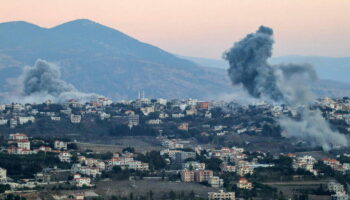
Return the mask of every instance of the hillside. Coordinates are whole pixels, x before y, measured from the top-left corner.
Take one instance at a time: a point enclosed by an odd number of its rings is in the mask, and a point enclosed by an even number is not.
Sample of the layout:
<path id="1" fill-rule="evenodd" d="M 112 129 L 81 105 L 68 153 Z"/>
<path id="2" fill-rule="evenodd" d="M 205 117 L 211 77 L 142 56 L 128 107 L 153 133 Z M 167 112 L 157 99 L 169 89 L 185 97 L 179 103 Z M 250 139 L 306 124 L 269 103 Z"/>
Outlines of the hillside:
<path id="1" fill-rule="evenodd" d="M 0 92 L 11 91 L 15 86 L 14 79 L 19 76 L 24 65 L 33 65 L 38 58 L 57 63 L 61 66 L 62 76 L 64 80 L 74 85 L 83 92 L 95 92 L 115 99 L 130 98 L 135 98 L 139 90 L 144 90 L 147 97 L 184 98 L 188 97 L 197 98 L 203 98 L 217 94 L 225 93 L 232 90 L 228 81 L 225 71 L 202 67 L 191 61 L 177 57 L 157 47 L 139 41 L 116 30 L 88 20 L 83 19 L 69 22 L 47 29 L 25 22 L 10 22 L 0 24 L 0 84 L 4 86 L 0 88 Z"/>
<path id="2" fill-rule="evenodd" d="M 140 90 L 144 90 L 147 97 L 182 98 L 190 98 L 211 99 L 238 91 L 230 85 L 226 70 L 228 64 L 222 60 L 177 56 L 151 45 L 137 40 L 119 31 L 86 19 L 81 19 L 62 24 L 51 28 L 43 28 L 36 25 L 21 21 L 0 23 L 0 93 L 12 93 L 18 89 L 18 78 L 24 66 L 33 64 L 38 58 L 57 63 L 61 66 L 62 78 L 67 82 L 73 84 L 79 91 L 97 93 L 116 99 L 126 99 L 135 98 Z M 273 58 L 271 62 L 308 62 L 314 65 L 319 74 L 321 79 L 329 79 L 330 81 L 322 80 L 313 87 L 319 96 L 339 96 L 350 95 L 350 85 L 338 81 L 349 82 L 347 77 L 350 72 L 350 59 L 341 58 L 289 56 Z"/>

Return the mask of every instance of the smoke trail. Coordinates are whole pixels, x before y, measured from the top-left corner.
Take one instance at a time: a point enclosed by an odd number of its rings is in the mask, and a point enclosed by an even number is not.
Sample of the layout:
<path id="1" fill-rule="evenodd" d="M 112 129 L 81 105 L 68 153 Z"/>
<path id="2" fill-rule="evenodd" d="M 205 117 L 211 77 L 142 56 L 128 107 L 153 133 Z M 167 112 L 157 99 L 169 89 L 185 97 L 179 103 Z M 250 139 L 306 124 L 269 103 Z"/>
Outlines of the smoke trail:
<path id="1" fill-rule="evenodd" d="M 72 85 L 62 80 L 59 67 L 57 65 L 48 62 L 44 60 L 38 59 L 33 67 L 25 67 L 25 68 L 20 78 L 22 82 L 21 83 L 21 101 L 26 102 L 42 102 L 49 99 L 55 101 L 59 102 L 64 101 L 70 99 L 75 99 L 81 101 L 87 101 L 92 98 L 98 95 L 94 94 L 89 94 L 80 92 Z"/>
<path id="2" fill-rule="evenodd" d="M 249 34 L 244 38 L 235 44 L 232 48 L 224 54 L 224 58 L 229 62 L 230 67 L 228 73 L 233 85 L 242 85 L 250 95 L 254 97 L 272 101 L 276 103 L 283 103 L 295 108 L 300 105 L 307 105 L 300 113 L 300 120 L 296 120 L 288 118 L 282 118 L 279 120 L 280 124 L 289 133 L 285 137 L 294 137 L 306 140 L 312 144 L 321 145 L 325 151 L 337 146 L 347 146 L 348 144 L 345 136 L 332 130 L 327 122 L 322 116 L 320 111 L 311 111 L 308 106 L 314 101 L 314 95 L 308 87 L 306 83 L 317 80 L 317 75 L 313 68 L 309 65 L 283 64 L 285 65 L 270 65 L 267 60 L 272 56 L 273 38 L 273 29 L 262 26 L 254 33 Z"/>

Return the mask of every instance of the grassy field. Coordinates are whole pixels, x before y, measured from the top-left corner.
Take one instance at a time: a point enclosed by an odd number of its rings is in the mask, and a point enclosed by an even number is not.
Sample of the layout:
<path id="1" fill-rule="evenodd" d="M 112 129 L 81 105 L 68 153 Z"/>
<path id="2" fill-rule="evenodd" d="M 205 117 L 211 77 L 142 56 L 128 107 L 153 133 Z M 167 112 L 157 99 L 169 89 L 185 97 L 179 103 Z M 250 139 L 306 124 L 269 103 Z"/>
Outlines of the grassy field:
<path id="1" fill-rule="evenodd" d="M 99 140 L 101 141 L 96 141 L 93 143 L 88 143 L 86 142 L 82 143 L 78 143 L 78 145 L 79 149 L 83 151 L 89 149 L 94 151 L 95 152 L 101 152 L 99 153 L 108 152 L 113 152 L 111 153 L 121 152 L 122 149 L 126 147 L 134 147 L 136 152 L 139 152 L 144 153 L 149 151 L 156 150 L 158 151 L 162 149 L 162 146 L 161 146 L 159 141 L 154 137 L 139 136 L 136 136 L 132 137 L 119 137 L 115 139 L 110 139 L 107 141 Z"/>
<path id="2" fill-rule="evenodd" d="M 282 191 L 285 196 L 289 198 L 292 198 L 294 194 L 298 194 L 298 190 L 317 189 L 321 183 L 324 187 L 324 189 L 329 181 L 330 180 L 321 180 L 317 181 L 299 181 L 279 182 L 265 182 L 264 184 L 270 185 L 271 186 L 277 188 L 278 191 Z M 315 198 L 320 198 L 319 196 Z"/>

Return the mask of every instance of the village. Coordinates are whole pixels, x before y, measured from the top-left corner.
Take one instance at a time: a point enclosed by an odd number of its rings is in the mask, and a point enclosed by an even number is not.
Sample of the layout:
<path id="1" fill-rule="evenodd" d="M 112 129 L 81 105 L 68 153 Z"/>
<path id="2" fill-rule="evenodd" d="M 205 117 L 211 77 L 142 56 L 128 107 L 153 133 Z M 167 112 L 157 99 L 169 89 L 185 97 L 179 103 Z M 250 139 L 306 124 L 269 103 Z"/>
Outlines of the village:
<path id="1" fill-rule="evenodd" d="M 150 180 L 162 181 L 162 184 L 171 183 L 184 185 L 188 184 L 187 192 L 191 199 L 202 199 L 277 198 L 303 198 L 303 196 L 327 196 L 333 199 L 348 199 L 347 186 L 350 167 L 350 155 L 346 149 L 332 152 L 322 152 L 318 146 L 309 146 L 307 141 L 290 141 L 280 136 L 282 132 L 275 123 L 276 118 L 285 115 L 298 117 L 298 111 L 284 106 L 271 105 L 261 102 L 251 105 L 243 105 L 233 102 L 205 102 L 192 99 L 185 100 L 147 99 L 140 93 L 138 100 L 115 102 L 102 97 L 83 105 L 74 99 L 62 104 L 56 104 L 48 100 L 41 104 L 0 104 L 1 151 L 0 156 L 0 177 L 3 195 L 16 194 L 28 197 L 32 194 L 39 195 L 43 188 L 63 192 L 52 194 L 50 198 L 57 199 L 111 198 L 116 196 L 100 189 L 103 183 L 111 181 L 111 185 L 103 186 L 112 190 L 111 186 L 126 181 L 135 184 Z M 325 98 L 314 104 L 341 133 L 348 134 L 350 127 L 350 102 L 349 98 L 337 99 Z M 101 138 L 112 141 L 130 137 L 152 138 L 153 144 L 149 143 L 150 151 L 142 147 L 127 145 L 117 151 L 112 142 L 99 145 L 109 145 L 111 151 L 100 152 L 82 147 L 86 144 L 96 145 L 101 142 Z M 278 184 L 298 182 L 305 181 L 316 187 L 323 185 L 322 189 L 311 189 L 307 191 L 281 189 Z M 263 137 L 275 142 L 276 146 L 259 146 Z M 153 191 L 156 195 L 171 199 L 170 191 Z M 197 194 L 190 193 L 194 187 L 204 187 L 202 192 Z M 74 130 L 74 134 L 65 134 L 67 129 Z M 136 195 L 148 195 L 150 190 Z M 34 166 L 31 160 L 37 161 Z"/>
<path id="2" fill-rule="evenodd" d="M 276 162 L 282 159 L 289 159 L 291 166 L 286 166 L 293 169 L 292 180 L 302 180 L 306 177 L 317 179 L 322 179 L 327 176 L 321 167 L 314 167 L 318 165 L 327 166 L 336 173 L 345 174 L 350 173 L 350 154 L 343 154 L 336 159 L 330 158 L 325 158 L 318 160 L 311 155 L 298 156 L 292 153 L 276 155 L 271 162 L 267 162 L 269 155 L 261 151 L 247 153 L 243 148 L 233 147 L 229 148 L 225 147 L 218 149 L 205 149 L 200 146 L 193 148 L 183 148 L 187 141 L 158 137 L 164 149 L 150 157 L 151 167 L 149 163 L 140 161 L 142 157 L 130 147 L 119 153 L 111 153 L 103 158 L 95 152 L 81 152 L 75 148 L 74 142 L 67 142 L 55 139 L 52 144 L 44 140 L 33 139 L 22 133 L 10 134 L 5 148 L 1 154 L 7 154 L 11 156 L 24 158 L 36 154 L 53 154 L 57 160 L 56 165 L 50 168 L 43 168 L 43 170 L 29 176 L 34 178 L 17 179 L 19 174 L 13 174 L 12 169 L 0 168 L 0 176 L 1 184 L 10 186 L 4 192 L 8 194 L 15 191 L 22 193 L 30 193 L 41 187 L 54 187 L 60 185 L 66 185 L 60 189 L 65 190 L 69 187 L 77 189 L 89 190 L 88 194 L 95 196 L 101 196 L 94 191 L 97 183 L 107 178 L 106 173 L 119 171 L 123 173 L 127 170 L 131 172 L 127 179 L 136 179 L 151 177 L 161 179 L 165 181 L 180 181 L 185 184 L 193 182 L 199 184 L 203 184 L 207 187 L 215 188 L 215 192 L 208 192 L 208 199 L 217 199 L 218 195 L 230 199 L 236 199 L 236 194 L 231 188 L 235 188 L 241 192 L 253 190 L 257 183 L 253 182 L 256 170 L 278 168 L 280 164 Z M 349 199 L 348 195 L 343 185 L 334 178 L 328 180 L 327 188 L 333 199 Z M 84 191 L 73 194 L 75 199 L 84 199 Z M 34 143 L 41 143 L 41 147 L 33 148 Z M 227 179 L 227 174 L 235 175 L 233 179 Z M 66 198 L 64 194 L 62 197 L 55 196 L 51 198 L 56 199 Z M 62 163 L 68 164 L 62 168 L 58 167 Z M 160 157 L 160 165 L 155 165 Z M 1 160 L 3 165 L 8 161 Z M 12 171 L 8 176 L 7 171 Z"/>

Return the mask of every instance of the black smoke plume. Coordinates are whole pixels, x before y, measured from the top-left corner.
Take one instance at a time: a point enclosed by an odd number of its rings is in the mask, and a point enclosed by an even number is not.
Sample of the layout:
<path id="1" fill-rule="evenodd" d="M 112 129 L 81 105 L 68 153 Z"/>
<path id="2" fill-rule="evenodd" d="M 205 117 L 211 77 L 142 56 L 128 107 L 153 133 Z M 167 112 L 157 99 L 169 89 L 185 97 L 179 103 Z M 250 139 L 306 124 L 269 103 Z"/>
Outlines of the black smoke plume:
<path id="1" fill-rule="evenodd" d="M 314 101 L 314 96 L 308 86 L 310 82 L 317 80 L 317 75 L 312 66 L 308 65 L 285 64 L 281 65 L 272 65 L 268 63 L 268 59 L 272 56 L 273 42 L 273 31 L 270 27 L 260 26 L 258 30 L 254 33 L 249 34 L 241 40 L 235 43 L 233 47 L 224 54 L 224 58 L 229 62 L 230 67 L 228 73 L 233 85 L 242 85 L 245 90 L 253 97 L 272 101 L 276 103 L 280 103 L 288 105 L 294 109 L 302 105 L 306 105 L 300 113 L 300 120 L 296 120 L 288 118 L 282 118 L 279 120 L 280 124 L 287 132 L 287 137 L 296 137 L 307 141 L 313 144 L 320 145 L 327 151 L 334 147 L 349 145 L 345 136 L 332 130 L 327 122 L 322 116 L 320 110 L 313 111 L 309 109 L 308 105 Z"/>

